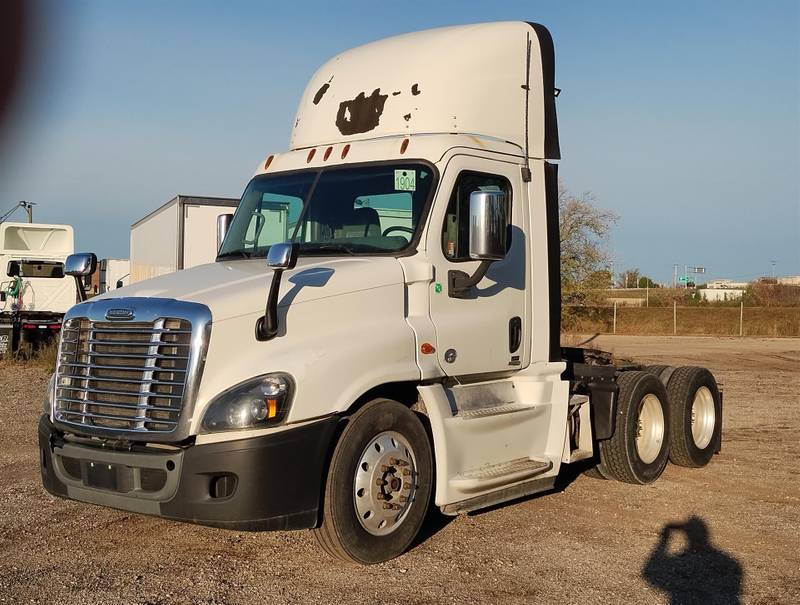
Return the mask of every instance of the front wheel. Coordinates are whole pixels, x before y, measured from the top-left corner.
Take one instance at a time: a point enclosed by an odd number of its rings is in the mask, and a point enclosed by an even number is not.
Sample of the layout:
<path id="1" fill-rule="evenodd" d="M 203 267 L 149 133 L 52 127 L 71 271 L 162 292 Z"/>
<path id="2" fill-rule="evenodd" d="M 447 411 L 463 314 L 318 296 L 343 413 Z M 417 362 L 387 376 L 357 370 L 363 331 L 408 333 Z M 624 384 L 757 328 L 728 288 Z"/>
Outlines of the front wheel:
<path id="1" fill-rule="evenodd" d="M 326 552 L 338 558 L 363 564 L 379 563 L 401 555 L 416 537 L 427 513 L 432 489 L 432 455 L 429 439 L 422 423 L 416 414 L 400 403 L 386 399 L 377 399 L 368 403 L 351 417 L 334 450 L 326 482 L 322 523 L 314 532 L 319 543 Z"/>

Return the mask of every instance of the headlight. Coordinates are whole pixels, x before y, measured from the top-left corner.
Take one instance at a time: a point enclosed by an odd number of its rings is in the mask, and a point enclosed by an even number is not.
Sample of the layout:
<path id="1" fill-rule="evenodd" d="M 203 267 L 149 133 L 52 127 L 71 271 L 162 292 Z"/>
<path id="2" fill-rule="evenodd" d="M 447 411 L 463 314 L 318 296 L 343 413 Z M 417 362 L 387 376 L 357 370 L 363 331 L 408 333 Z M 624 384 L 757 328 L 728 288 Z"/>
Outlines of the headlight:
<path id="1" fill-rule="evenodd" d="M 48 416 L 52 414 L 55 392 L 55 386 L 56 374 L 52 373 L 49 378 L 45 394 L 43 398 L 42 407 L 43 407 L 42 412 Z"/>
<path id="2" fill-rule="evenodd" d="M 293 385 L 291 378 L 287 374 L 275 373 L 247 381 L 224 392 L 214 399 L 205 412 L 202 423 L 202 432 L 209 432 L 260 427 L 274 425 L 283 421 L 290 407 Z"/>

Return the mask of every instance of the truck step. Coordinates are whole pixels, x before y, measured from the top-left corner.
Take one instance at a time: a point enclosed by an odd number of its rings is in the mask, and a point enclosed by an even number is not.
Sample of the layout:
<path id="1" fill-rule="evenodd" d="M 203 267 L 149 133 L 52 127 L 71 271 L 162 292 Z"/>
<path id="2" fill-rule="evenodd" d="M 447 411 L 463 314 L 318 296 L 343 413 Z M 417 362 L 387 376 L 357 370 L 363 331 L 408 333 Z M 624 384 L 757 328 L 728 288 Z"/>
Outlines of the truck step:
<path id="1" fill-rule="evenodd" d="M 551 461 L 523 458 L 517 459 L 493 465 L 481 467 L 460 473 L 450 480 L 450 485 L 465 492 L 479 491 L 509 484 L 534 477 L 550 470 L 553 466 Z"/>
<path id="2" fill-rule="evenodd" d="M 466 419 L 472 419 L 505 414 L 531 409 L 534 407 L 530 405 L 521 403 L 509 403 L 503 405 L 492 407 L 472 409 L 470 410 L 460 410 L 456 416 L 456 417 Z"/>

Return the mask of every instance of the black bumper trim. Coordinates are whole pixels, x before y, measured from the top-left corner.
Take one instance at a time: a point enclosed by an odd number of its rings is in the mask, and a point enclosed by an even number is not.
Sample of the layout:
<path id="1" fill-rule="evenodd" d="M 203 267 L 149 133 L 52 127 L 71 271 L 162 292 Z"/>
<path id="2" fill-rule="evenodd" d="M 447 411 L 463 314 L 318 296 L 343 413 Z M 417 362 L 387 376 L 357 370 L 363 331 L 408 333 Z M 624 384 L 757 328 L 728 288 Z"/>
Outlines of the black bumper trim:
<path id="1" fill-rule="evenodd" d="M 64 435 L 43 416 L 39 423 L 40 466 L 43 485 L 53 495 L 136 512 L 151 514 L 175 520 L 244 531 L 279 530 L 311 528 L 317 525 L 329 452 L 340 418 L 333 416 L 312 423 L 265 436 L 208 444 L 186 446 L 175 456 L 168 457 L 175 462 L 173 472 L 179 473 L 177 488 L 169 499 L 158 501 L 140 493 L 125 493 L 61 480 L 55 466 L 54 454 L 64 443 Z M 136 468 L 137 460 L 152 455 L 135 452 L 118 452 L 90 446 L 72 448 L 73 455 L 82 448 L 92 460 L 102 459 L 107 452 L 110 465 L 121 464 Z M 233 477 L 232 486 L 222 495 L 212 493 L 220 477 Z"/>

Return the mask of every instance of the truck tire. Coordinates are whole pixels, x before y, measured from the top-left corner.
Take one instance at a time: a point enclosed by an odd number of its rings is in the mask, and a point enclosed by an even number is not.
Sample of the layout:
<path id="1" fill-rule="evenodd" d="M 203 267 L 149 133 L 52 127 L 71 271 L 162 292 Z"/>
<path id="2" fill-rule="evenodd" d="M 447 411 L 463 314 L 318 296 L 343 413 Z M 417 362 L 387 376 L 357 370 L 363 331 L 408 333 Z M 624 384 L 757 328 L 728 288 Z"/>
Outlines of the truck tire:
<path id="1" fill-rule="evenodd" d="M 707 369 L 699 367 L 679 367 L 673 373 L 667 386 L 667 391 L 670 403 L 671 431 L 669 459 L 674 463 L 681 466 L 698 468 L 707 465 L 718 448 L 721 430 L 721 401 L 718 387 L 712 374 Z"/>
<path id="2" fill-rule="evenodd" d="M 401 555 L 415 539 L 428 511 L 432 489 L 433 465 L 430 442 L 424 426 L 415 413 L 399 402 L 386 399 L 376 399 L 368 403 L 353 415 L 344 429 L 332 455 L 325 488 L 322 523 L 314 532 L 317 541 L 327 553 L 342 560 L 364 564 L 380 563 Z"/>
<path id="3" fill-rule="evenodd" d="M 618 379 L 619 393 L 615 434 L 609 439 L 599 443 L 602 469 L 611 477 L 620 481 L 635 484 L 647 484 L 653 482 L 661 475 L 668 461 L 669 451 L 670 408 L 666 388 L 656 376 L 644 371 L 621 372 Z"/>
<path id="4" fill-rule="evenodd" d="M 667 380 L 664 380 L 665 371 L 671 368 L 667 365 L 651 365 L 645 367 L 643 371 L 650 373 L 656 376 L 660 379 L 666 384 Z"/>
<path id="5" fill-rule="evenodd" d="M 602 462 L 598 462 L 596 465 L 584 471 L 583 474 L 591 478 L 599 480 L 606 480 L 610 478 L 607 471 L 602 467 Z"/>

